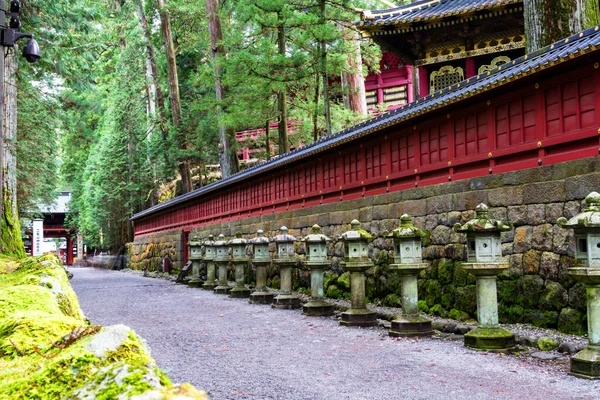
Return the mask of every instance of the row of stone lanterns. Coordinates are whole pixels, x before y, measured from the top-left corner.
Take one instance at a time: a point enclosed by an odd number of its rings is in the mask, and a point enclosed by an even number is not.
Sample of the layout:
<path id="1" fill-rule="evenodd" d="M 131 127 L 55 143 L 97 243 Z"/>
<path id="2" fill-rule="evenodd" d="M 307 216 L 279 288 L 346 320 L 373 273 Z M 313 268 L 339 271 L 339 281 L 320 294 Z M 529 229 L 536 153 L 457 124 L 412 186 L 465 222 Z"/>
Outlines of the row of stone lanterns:
<path id="1" fill-rule="evenodd" d="M 228 243 L 221 234 L 215 242 L 212 234 L 204 244 L 204 257 L 200 249 L 201 243 L 195 238 L 190 242 L 192 267 L 191 286 L 198 286 L 201 259 L 207 263 L 207 280 L 203 287 L 218 293 L 230 293 L 230 297 L 250 297 L 250 303 L 271 304 L 274 308 L 291 309 L 300 308 L 300 299 L 292 293 L 292 268 L 298 266 L 293 244 L 298 240 L 284 226 L 273 240 L 276 245 L 275 259 L 271 260 L 269 252 L 269 241 L 260 229 L 256 238 L 246 241 L 239 234 Z M 502 258 L 500 233 L 513 229 L 512 224 L 493 219 L 486 204 L 476 206 L 476 217 L 463 224 L 456 224 L 453 230 L 467 235 L 467 261 L 461 267 L 476 277 L 478 327 L 464 335 L 465 346 L 482 350 L 511 348 L 515 345 L 514 335 L 499 326 L 496 281 L 497 275 L 508 267 Z M 586 197 L 586 210 L 569 220 L 561 218 L 556 222 L 562 228 L 575 230 L 577 264 L 567 272 L 585 284 L 587 293 L 589 346 L 571 359 L 571 373 L 575 376 L 594 379 L 600 378 L 600 194 L 594 192 Z M 389 266 L 401 276 L 402 314 L 391 324 L 390 336 L 423 336 L 432 334 L 431 321 L 419 315 L 417 281 L 419 272 L 428 266 L 422 259 L 422 239 L 429 234 L 414 226 L 410 216 L 402 215 L 400 226 L 388 235 L 394 242 L 394 263 Z M 368 256 L 368 243 L 372 236 L 360 227 L 360 223 L 355 219 L 351 224 L 351 229 L 338 237 L 344 244 L 344 261 L 340 264 L 344 270 L 350 272 L 351 308 L 342 313 L 341 325 L 372 326 L 376 324 L 375 313 L 366 307 L 365 288 L 365 272 L 374 265 Z M 331 262 L 327 254 L 328 243 L 332 240 L 321 232 L 321 227 L 314 225 L 311 233 L 302 240 L 306 246 L 306 259 L 303 265 L 311 271 L 311 300 L 303 306 L 303 315 L 326 316 L 333 314 L 333 306 L 324 300 L 323 274 Z M 275 298 L 266 287 L 266 267 L 272 263 L 280 268 L 281 290 Z M 244 286 L 244 267 L 250 260 L 255 267 L 257 285 L 254 293 Z M 236 287 L 230 288 L 227 283 L 228 247 L 231 247 L 232 259 L 236 272 Z M 219 268 L 219 286 L 215 287 L 215 263 Z M 252 244 L 252 259 L 246 256 L 247 243 Z"/>

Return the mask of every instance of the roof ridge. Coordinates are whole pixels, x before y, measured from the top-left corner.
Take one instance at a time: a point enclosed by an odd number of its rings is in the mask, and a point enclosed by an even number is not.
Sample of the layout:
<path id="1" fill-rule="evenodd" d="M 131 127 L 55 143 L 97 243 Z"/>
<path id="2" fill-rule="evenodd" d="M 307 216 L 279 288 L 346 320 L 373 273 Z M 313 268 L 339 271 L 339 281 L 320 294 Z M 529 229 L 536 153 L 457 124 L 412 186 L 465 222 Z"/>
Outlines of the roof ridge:
<path id="1" fill-rule="evenodd" d="M 600 46 L 600 24 L 593 27 L 518 58 L 514 60 L 506 67 L 502 65 L 487 72 L 465 80 L 395 109 L 381 114 L 373 118 L 366 120 L 289 152 L 257 164 L 247 170 L 236 173 L 226 178 L 142 211 L 134 215 L 131 219 L 135 219 L 161 209 L 169 205 L 179 203 L 204 193 L 235 182 L 244 177 L 255 175 L 266 170 L 270 170 L 284 163 L 296 161 L 299 154 L 310 155 L 322 150 L 353 140 L 401 121 L 410 119 L 414 117 L 479 93 L 490 88 L 492 82 L 498 86 L 546 68 L 544 64 L 540 64 L 538 60 L 543 59 L 547 62 L 553 60 L 558 64 L 570 59 L 569 54 L 584 53 L 589 49 L 596 50 L 596 46 Z M 596 41 L 588 41 L 589 37 L 594 37 Z M 573 52 L 568 51 L 571 47 L 575 48 Z M 527 69 L 521 67 L 529 65 Z M 586 46 L 576 46 L 582 44 Z"/>

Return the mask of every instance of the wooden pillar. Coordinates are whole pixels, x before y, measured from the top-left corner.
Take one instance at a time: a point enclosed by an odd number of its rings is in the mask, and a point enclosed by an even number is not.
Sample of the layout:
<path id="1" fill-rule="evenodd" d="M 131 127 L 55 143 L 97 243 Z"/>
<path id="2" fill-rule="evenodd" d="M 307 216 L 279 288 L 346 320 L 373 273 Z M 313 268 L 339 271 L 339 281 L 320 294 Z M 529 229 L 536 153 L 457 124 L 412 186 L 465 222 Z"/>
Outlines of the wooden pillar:
<path id="1" fill-rule="evenodd" d="M 413 88 L 415 84 L 415 80 L 413 74 L 413 70 L 415 69 L 411 66 L 406 66 L 407 72 L 408 83 L 407 84 L 407 102 L 412 104 L 413 100 Z"/>
<path id="2" fill-rule="evenodd" d="M 382 90 L 383 81 L 382 74 L 378 74 L 376 75 L 377 87 L 377 102 L 378 104 L 382 104 L 384 101 L 383 88 Z"/>
<path id="3" fill-rule="evenodd" d="M 472 58 L 468 58 L 466 59 L 465 68 L 465 78 L 468 79 L 476 75 L 474 59 Z"/>
<path id="4" fill-rule="evenodd" d="M 67 240 L 66 250 L 67 254 L 66 259 L 66 264 L 68 265 L 72 265 L 73 263 L 73 240 L 69 233 L 66 238 Z"/>
<path id="5" fill-rule="evenodd" d="M 426 97 L 429 93 L 429 76 L 428 72 L 425 67 L 426 66 L 420 66 L 416 69 L 418 69 L 419 83 L 419 98 Z"/>

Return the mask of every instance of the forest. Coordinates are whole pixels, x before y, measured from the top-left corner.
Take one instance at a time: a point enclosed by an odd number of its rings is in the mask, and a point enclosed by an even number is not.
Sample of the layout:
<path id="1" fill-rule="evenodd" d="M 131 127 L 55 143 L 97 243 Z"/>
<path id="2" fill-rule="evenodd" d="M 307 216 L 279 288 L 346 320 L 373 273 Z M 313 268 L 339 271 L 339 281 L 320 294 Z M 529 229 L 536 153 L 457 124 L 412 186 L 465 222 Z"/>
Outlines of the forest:
<path id="1" fill-rule="evenodd" d="M 388 1 L 328 0 L 131 0 L 50 2 L 46 0 L 22 1 L 22 30 L 35 34 L 43 55 L 37 64 L 28 64 L 17 56 L 10 57 L 15 71 L 5 79 L 16 88 L 18 115 L 16 134 L 5 138 L 17 174 L 4 190 L 3 253 L 21 255 L 20 237 L 27 220 L 39 214 L 39 205 L 51 203 L 59 191 L 72 191 L 68 226 L 84 235 L 88 248 L 117 249 L 132 239 L 131 214 L 232 174 L 250 165 L 238 162 L 237 151 L 240 145 L 253 149 L 253 162 L 259 162 L 330 133 L 368 117 L 354 98 L 363 96 L 351 83 L 354 78 L 379 69 L 380 48 L 361 38 L 353 26 L 362 8 L 387 8 L 394 5 Z M 249 129 L 265 129 L 267 134 L 238 144 L 234 132 Z"/>

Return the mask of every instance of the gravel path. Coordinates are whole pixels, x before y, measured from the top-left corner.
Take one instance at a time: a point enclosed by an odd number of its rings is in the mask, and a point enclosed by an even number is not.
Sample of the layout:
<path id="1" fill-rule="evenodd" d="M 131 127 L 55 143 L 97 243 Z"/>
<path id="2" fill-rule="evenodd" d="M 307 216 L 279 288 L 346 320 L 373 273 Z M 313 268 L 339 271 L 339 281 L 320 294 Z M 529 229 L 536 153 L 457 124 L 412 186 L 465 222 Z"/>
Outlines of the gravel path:
<path id="1" fill-rule="evenodd" d="M 274 310 L 267 306 L 247 304 L 247 300 L 229 298 L 199 289 L 193 289 L 164 280 L 147 278 L 114 271 L 90 268 L 71 268 L 75 278 L 70 282 L 77 293 L 84 313 L 95 324 L 108 325 L 122 323 L 130 326 L 148 342 L 160 368 L 166 371 L 174 382 L 190 382 L 197 387 L 206 390 L 213 399 L 436 399 L 600 399 L 600 382 L 582 380 L 566 375 L 564 363 L 535 362 L 528 358 L 472 351 L 464 348 L 461 342 L 436 339 L 392 339 L 382 327 L 365 329 L 341 327 L 335 318 L 309 318 L 294 310 Z"/>

